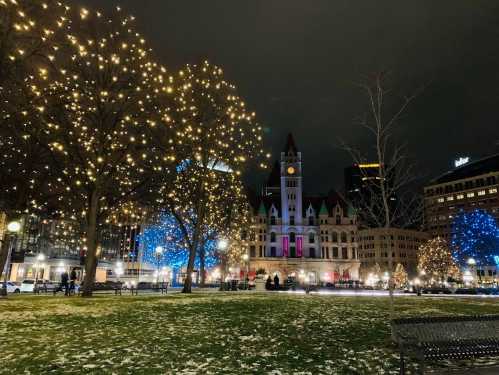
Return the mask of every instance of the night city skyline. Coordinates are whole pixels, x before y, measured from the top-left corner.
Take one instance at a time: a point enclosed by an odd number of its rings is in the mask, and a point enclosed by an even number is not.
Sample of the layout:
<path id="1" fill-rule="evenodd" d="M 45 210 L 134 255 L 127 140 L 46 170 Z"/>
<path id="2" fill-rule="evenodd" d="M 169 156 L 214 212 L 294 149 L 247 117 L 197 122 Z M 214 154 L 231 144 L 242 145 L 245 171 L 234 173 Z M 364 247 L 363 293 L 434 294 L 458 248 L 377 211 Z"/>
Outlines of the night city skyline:
<path id="1" fill-rule="evenodd" d="M 42 0 L 0 0 L 0 330 L 2 341 L 0 374 L 265 374 L 270 375 L 499 374 L 499 2 L 495 0 L 363 0 Z"/>
<path id="2" fill-rule="evenodd" d="M 305 190 L 313 194 L 343 188 L 343 168 L 352 163 L 350 156 L 340 146 L 342 140 L 367 152 L 370 148 L 366 133 L 356 121 L 366 112 L 366 96 L 356 85 L 368 74 L 379 71 L 389 71 L 395 86 L 402 95 L 425 85 L 424 90 L 411 105 L 400 123 L 397 141 L 407 144 L 408 153 L 420 173 L 420 185 L 452 168 L 453 159 L 468 155 L 473 160 L 499 152 L 497 130 L 497 92 L 499 52 L 496 42 L 499 38 L 499 5 L 491 1 L 483 1 L 478 4 L 462 1 L 400 3 L 395 1 L 377 3 L 338 1 L 319 1 L 305 5 L 299 1 L 253 1 L 245 4 L 225 1 L 199 3 L 194 1 L 175 2 L 139 1 L 106 1 L 107 8 L 117 5 L 137 17 L 137 22 L 159 60 L 171 73 L 186 63 L 195 63 L 205 58 L 223 68 L 228 79 L 235 83 L 251 109 L 256 110 L 258 122 L 265 128 L 265 147 L 272 151 L 272 159 L 277 160 L 288 133 L 292 132 L 304 157 Z M 256 189 L 268 175 L 264 172 L 245 178 Z M 88 4 L 102 8 L 102 2 L 88 0 Z"/>

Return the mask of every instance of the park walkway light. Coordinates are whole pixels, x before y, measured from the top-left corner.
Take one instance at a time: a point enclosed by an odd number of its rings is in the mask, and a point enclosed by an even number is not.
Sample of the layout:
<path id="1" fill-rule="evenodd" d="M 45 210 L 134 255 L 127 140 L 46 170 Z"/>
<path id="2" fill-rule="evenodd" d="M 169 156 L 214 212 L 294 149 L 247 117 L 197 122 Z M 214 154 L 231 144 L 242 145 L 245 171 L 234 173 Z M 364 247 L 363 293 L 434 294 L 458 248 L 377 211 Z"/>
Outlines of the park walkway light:
<path id="1" fill-rule="evenodd" d="M 225 251 L 227 249 L 228 245 L 228 241 L 225 239 L 221 239 L 218 241 L 217 248 L 221 251 Z"/>
<path id="2" fill-rule="evenodd" d="M 4 282 L 0 291 L 0 296 L 7 297 L 7 284 L 9 277 L 11 259 L 13 250 L 15 245 L 17 233 L 21 230 L 21 224 L 17 221 L 10 221 L 7 226 L 7 231 L 9 232 L 10 238 L 8 250 L 7 257 L 4 270 Z"/>

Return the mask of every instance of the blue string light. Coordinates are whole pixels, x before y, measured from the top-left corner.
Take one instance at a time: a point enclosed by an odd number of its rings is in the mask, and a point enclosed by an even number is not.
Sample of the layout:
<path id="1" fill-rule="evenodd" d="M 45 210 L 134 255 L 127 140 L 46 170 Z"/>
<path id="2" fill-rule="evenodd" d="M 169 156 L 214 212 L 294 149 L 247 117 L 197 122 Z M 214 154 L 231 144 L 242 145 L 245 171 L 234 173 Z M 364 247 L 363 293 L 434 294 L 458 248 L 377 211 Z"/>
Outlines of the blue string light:
<path id="1" fill-rule="evenodd" d="M 451 244 L 454 258 L 460 266 L 465 267 L 469 259 L 473 258 L 478 266 L 490 266 L 496 264 L 495 259 L 499 257 L 499 228 L 495 218 L 491 215 L 482 210 L 475 210 L 471 212 L 461 211 L 454 219 L 452 227 L 452 239 Z"/>
<path id="2" fill-rule="evenodd" d="M 139 239 L 142 243 L 143 249 L 142 260 L 157 267 L 168 267 L 174 270 L 179 270 L 187 265 L 189 253 L 182 232 L 173 216 L 168 214 L 161 214 L 158 221 L 154 224 L 146 226 Z M 210 268 L 218 264 L 218 260 L 216 256 L 216 241 L 211 239 L 205 242 L 205 265 L 206 269 Z M 195 266 L 199 269 L 200 263 L 199 256 L 196 256 Z M 162 251 L 159 255 L 156 251 L 158 247 L 162 247 Z"/>

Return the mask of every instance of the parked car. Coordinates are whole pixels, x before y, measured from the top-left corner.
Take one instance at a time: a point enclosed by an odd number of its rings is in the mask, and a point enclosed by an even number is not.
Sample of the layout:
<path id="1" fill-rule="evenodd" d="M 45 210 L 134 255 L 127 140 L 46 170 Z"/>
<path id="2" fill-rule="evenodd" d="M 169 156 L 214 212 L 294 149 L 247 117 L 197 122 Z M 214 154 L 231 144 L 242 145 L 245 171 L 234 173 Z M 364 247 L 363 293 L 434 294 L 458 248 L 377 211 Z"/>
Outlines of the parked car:
<path id="1" fill-rule="evenodd" d="M 58 285 L 48 280 L 37 280 L 36 284 L 37 286 L 37 290 L 40 292 L 51 292 L 58 287 Z M 25 279 L 21 284 L 20 292 L 34 292 L 35 286 L 35 280 L 29 279 Z"/>
<path id="2" fill-rule="evenodd" d="M 34 288 L 35 280 L 33 280 L 27 279 L 29 280 L 24 280 L 22 281 L 20 291 L 23 292 L 33 292 L 34 290 Z"/>
<path id="3" fill-rule="evenodd" d="M 20 286 L 13 282 L 8 281 L 7 284 L 7 293 L 20 293 Z M 4 282 L 0 283 L 0 289 L 3 289 L 4 287 Z"/>
<path id="4" fill-rule="evenodd" d="M 428 288 L 423 288 L 422 291 L 423 294 L 452 294 L 452 292 L 449 288 L 443 287 L 432 287 Z"/>
<path id="5" fill-rule="evenodd" d="M 477 294 L 477 290 L 474 288 L 458 288 L 455 292 L 455 294 L 462 294 L 471 295 L 475 295 Z"/>

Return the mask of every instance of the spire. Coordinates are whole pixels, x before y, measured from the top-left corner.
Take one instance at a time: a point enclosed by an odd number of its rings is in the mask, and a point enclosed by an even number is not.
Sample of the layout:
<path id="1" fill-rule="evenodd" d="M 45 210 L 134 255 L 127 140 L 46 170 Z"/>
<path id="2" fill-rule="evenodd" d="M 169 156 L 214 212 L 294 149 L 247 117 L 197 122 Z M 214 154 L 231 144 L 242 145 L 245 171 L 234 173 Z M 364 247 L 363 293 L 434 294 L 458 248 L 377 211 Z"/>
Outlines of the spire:
<path id="1" fill-rule="evenodd" d="M 283 151 L 284 152 L 287 154 L 289 154 L 291 153 L 295 155 L 298 153 L 298 150 L 295 143 L 292 133 L 289 133 L 287 137 L 287 139 L 285 147 Z"/>
<path id="2" fill-rule="evenodd" d="M 261 201 L 260 204 L 258 212 L 259 215 L 266 215 L 266 209 L 264 205 L 263 201 Z"/>
<path id="3" fill-rule="evenodd" d="M 324 200 L 323 199 L 322 204 L 320 210 L 319 215 L 329 215 L 329 213 Z"/>

